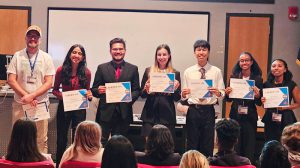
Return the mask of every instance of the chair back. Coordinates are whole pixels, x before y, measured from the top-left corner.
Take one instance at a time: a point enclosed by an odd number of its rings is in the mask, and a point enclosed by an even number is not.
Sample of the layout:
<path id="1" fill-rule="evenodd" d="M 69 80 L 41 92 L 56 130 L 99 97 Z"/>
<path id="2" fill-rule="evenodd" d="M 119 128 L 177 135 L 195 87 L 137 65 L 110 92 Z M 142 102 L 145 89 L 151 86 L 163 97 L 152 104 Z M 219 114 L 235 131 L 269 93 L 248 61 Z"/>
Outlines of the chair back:
<path id="1" fill-rule="evenodd" d="M 144 164 L 140 164 L 139 162 L 138 167 L 139 168 L 179 168 L 179 166 L 156 166 Z"/>
<path id="2" fill-rule="evenodd" d="M 101 163 L 99 162 L 87 162 L 77 161 L 73 161 L 69 160 L 71 161 L 67 161 L 62 164 L 61 168 L 99 168 L 101 167 Z"/>
<path id="3" fill-rule="evenodd" d="M 210 168 L 257 168 L 253 165 L 244 165 L 242 166 L 210 166 Z"/>
<path id="4" fill-rule="evenodd" d="M 15 162 L 7 160 L 1 159 L 0 160 L 0 168 L 54 168 L 54 166 L 52 162 L 47 160 L 46 161 L 36 162 Z"/>

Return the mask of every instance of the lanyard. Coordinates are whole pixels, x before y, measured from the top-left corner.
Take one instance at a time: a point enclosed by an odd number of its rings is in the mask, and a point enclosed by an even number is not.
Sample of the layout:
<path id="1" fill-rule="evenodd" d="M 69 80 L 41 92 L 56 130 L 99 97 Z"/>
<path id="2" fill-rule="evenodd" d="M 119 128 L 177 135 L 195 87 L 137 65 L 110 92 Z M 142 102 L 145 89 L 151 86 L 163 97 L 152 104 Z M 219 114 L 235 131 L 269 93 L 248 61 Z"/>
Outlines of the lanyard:
<path id="1" fill-rule="evenodd" d="M 33 76 L 33 73 L 36 62 L 39 52 L 39 50 L 38 50 L 35 58 L 33 64 L 31 61 L 27 51 L 26 52 L 29 60 L 31 72 L 31 76 Z"/>

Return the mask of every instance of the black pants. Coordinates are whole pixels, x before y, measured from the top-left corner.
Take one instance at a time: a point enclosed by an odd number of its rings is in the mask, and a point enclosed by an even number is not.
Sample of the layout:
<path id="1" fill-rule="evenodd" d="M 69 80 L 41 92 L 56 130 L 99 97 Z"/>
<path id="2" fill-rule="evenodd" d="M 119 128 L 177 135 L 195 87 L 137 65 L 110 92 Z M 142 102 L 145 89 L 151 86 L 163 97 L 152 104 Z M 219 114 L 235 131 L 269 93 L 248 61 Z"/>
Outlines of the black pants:
<path id="1" fill-rule="evenodd" d="M 267 142 L 272 140 L 276 140 L 280 142 L 282 132 L 284 128 L 284 125 L 279 122 L 275 122 L 271 121 L 267 123 L 265 123 L 264 131 L 265 135 L 265 141 Z"/>
<path id="2" fill-rule="evenodd" d="M 201 105 L 197 106 L 191 105 L 189 108 L 186 118 L 187 140 L 187 150 L 197 150 L 203 154 L 207 157 L 209 156 L 213 156 L 214 138 L 215 115 L 215 111 L 213 105 Z"/>
<path id="3" fill-rule="evenodd" d="M 58 166 L 65 150 L 68 142 L 68 132 L 70 124 L 71 124 L 72 132 L 72 142 L 73 142 L 77 125 L 81 122 L 86 120 L 86 110 L 78 110 L 74 111 L 64 112 L 63 102 L 61 101 L 60 101 L 58 106 L 57 115 L 57 143 L 56 158 L 56 162 Z"/>
<path id="4" fill-rule="evenodd" d="M 255 163 L 254 157 L 256 141 L 257 121 L 243 120 L 242 121 L 238 121 L 241 130 L 240 131 L 240 137 L 238 141 L 237 147 L 236 149 L 239 155 L 246 157 L 253 163 Z"/>
<path id="5" fill-rule="evenodd" d="M 97 121 L 101 127 L 102 129 L 102 135 L 101 142 L 103 146 L 105 146 L 108 140 L 110 135 L 112 136 L 115 135 L 120 135 L 127 136 L 127 131 L 128 133 L 130 123 L 129 121 L 122 118 L 119 106 L 116 106 L 116 108 L 112 117 L 110 121 L 104 121 L 97 119 Z"/>

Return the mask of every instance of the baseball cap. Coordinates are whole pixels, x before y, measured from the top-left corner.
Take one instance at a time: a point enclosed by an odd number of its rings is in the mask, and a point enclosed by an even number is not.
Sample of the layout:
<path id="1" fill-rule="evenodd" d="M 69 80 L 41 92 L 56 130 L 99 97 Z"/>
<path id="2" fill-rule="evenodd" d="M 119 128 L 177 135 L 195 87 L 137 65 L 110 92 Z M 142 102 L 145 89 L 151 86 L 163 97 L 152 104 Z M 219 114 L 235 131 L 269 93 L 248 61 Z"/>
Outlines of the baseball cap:
<path id="1" fill-rule="evenodd" d="M 38 32 L 41 38 L 42 36 L 41 28 L 39 26 L 35 25 L 31 25 L 30 28 L 29 26 L 26 32 L 26 36 L 28 32 L 34 30 Z"/>

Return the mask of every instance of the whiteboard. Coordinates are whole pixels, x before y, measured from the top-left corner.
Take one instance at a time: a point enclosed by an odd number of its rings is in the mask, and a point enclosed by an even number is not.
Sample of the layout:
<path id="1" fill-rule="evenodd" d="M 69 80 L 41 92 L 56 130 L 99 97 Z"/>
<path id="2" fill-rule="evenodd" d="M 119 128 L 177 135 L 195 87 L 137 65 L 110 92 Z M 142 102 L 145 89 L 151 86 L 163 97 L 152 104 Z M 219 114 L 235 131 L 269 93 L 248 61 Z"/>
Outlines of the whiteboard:
<path id="1" fill-rule="evenodd" d="M 185 69 L 192 65 L 196 64 L 196 59 L 193 53 L 193 44 L 198 39 L 208 40 L 209 22 L 209 12 L 166 11 L 124 10 L 102 9 L 85 9 L 63 8 L 48 8 L 48 39 L 47 48 L 48 52 L 52 57 L 56 68 L 62 64 L 69 49 L 73 44 L 82 44 L 86 50 L 87 60 L 87 65 L 92 73 L 92 84 L 96 70 L 98 65 L 112 60 L 109 50 L 109 41 L 116 37 L 122 37 L 126 42 L 126 50 L 125 61 L 129 62 L 138 66 L 141 81 L 145 68 L 154 64 L 155 51 L 157 46 L 164 43 L 169 45 L 171 49 L 172 63 L 174 68 L 181 72 L 182 76 Z"/>

